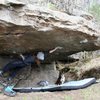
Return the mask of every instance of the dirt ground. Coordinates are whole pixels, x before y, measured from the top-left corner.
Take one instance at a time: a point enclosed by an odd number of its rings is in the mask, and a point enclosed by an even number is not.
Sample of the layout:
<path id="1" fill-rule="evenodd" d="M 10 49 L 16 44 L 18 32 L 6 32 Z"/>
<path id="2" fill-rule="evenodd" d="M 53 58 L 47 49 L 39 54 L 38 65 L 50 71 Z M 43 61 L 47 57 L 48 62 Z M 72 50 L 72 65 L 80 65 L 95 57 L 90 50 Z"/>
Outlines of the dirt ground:
<path id="1" fill-rule="evenodd" d="M 95 84 L 83 89 L 77 90 L 66 91 L 54 92 L 36 92 L 32 93 L 34 92 L 30 93 L 16 93 L 18 94 L 14 97 L 9 97 L 5 95 L 4 96 L 1 92 L 0 96 L 0 100 L 76 100 L 74 99 L 79 100 L 100 100 L 100 83 L 96 84 Z"/>

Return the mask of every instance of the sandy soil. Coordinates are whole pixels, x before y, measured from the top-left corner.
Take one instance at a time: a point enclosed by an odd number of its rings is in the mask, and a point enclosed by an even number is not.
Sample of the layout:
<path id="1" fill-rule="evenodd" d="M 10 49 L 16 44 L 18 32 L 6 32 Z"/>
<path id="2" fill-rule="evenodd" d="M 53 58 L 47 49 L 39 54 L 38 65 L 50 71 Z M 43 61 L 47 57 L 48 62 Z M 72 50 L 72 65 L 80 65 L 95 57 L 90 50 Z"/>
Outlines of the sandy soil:
<path id="1" fill-rule="evenodd" d="M 32 93 L 34 92 L 30 93 L 16 93 L 18 94 L 14 97 L 9 97 L 5 95 L 4 96 L 1 92 L 0 96 L 0 100 L 76 100 L 74 99 L 79 100 L 100 100 L 100 83 L 96 84 L 95 84 L 84 89 L 76 90 L 67 91 L 53 92 L 38 92 Z"/>

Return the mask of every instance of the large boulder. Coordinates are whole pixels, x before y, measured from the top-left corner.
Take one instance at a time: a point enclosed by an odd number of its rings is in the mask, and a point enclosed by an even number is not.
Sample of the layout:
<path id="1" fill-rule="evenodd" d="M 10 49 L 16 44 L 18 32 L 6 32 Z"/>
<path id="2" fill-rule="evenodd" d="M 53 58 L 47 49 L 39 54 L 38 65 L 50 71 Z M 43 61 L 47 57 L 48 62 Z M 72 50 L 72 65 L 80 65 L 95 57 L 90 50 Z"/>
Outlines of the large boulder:
<path id="1" fill-rule="evenodd" d="M 18 0 L 11 1 L 13 0 L 6 0 L 2 1 L 2 0 L 0 2 L 0 53 L 4 53 L 7 54 L 15 52 L 17 53 L 21 52 L 23 53 L 27 52 L 40 51 L 47 51 L 56 47 L 59 46 L 63 47 L 63 49 L 57 52 L 67 52 L 68 55 L 77 52 L 85 50 L 95 50 L 100 49 L 100 34 L 97 29 L 94 28 L 92 21 L 84 18 L 85 17 L 79 16 L 73 16 L 69 15 L 66 13 L 58 11 L 51 10 L 47 8 L 33 5 L 26 3 L 16 1 Z"/>
<path id="2" fill-rule="evenodd" d="M 100 57 L 98 57 L 94 59 L 90 59 L 89 61 L 89 59 L 85 61 L 86 60 L 79 62 L 81 61 L 73 63 L 68 65 L 64 65 L 66 66 L 65 70 L 69 65 L 70 71 L 64 74 L 66 79 L 66 81 L 77 80 L 87 78 L 95 77 L 96 79 L 100 79 L 100 62 L 99 64 Z"/>

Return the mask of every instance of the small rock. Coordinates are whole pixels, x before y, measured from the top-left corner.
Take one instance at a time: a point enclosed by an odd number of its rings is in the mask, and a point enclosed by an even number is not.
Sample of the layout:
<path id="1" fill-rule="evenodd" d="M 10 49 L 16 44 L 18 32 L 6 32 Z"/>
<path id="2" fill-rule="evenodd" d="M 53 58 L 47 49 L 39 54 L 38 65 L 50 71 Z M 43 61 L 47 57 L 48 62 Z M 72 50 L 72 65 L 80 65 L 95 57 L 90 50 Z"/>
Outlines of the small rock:
<path id="1" fill-rule="evenodd" d="M 48 86 L 49 84 L 49 82 L 47 81 L 41 81 L 36 84 L 43 87 L 45 86 Z"/>

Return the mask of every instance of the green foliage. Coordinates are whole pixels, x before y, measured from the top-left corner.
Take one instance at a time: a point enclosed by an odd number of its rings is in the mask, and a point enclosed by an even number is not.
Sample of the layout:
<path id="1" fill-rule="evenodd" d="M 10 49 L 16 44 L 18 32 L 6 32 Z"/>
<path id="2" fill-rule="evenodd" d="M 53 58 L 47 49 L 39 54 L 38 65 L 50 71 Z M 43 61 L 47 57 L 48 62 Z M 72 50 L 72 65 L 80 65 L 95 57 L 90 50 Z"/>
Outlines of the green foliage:
<path id="1" fill-rule="evenodd" d="M 96 19 L 96 20 L 100 22 L 100 4 L 99 4 L 95 2 L 94 2 L 89 9 L 89 11 L 92 15 L 93 13 L 93 15 Z"/>
<path id="2" fill-rule="evenodd" d="M 57 9 L 55 4 L 49 2 L 47 5 L 48 8 L 56 10 L 54 9 Z"/>

